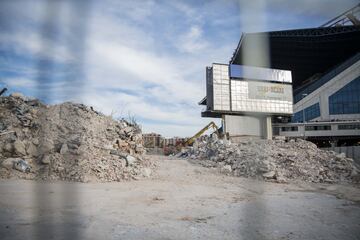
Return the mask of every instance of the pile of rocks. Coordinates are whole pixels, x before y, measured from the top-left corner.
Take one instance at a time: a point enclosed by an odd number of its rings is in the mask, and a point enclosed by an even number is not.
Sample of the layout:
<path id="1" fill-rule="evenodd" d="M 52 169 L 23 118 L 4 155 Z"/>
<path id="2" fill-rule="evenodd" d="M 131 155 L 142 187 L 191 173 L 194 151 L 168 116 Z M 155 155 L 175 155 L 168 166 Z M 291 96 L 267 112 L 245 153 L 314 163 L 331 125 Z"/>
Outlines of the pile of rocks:
<path id="1" fill-rule="evenodd" d="M 201 164 L 207 167 L 214 167 L 219 168 L 221 172 L 237 176 L 252 177 L 271 181 L 284 182 L 291 180 L 296 180 L 312 182 L 324 182 L 328 183 L 339 182 L 356 182 L 359 177 L 359 171 L 351 158 L 346 158 L 345 154 L 338 154 L 332 151 L 319 150 L 316 145 L 310 142 L 300 139 L 287 141 L 283 140 L 245 140 L 237 144 L 232 144 L 228 141 L 224 140 L 219 140 L 214 136 L 203 138 L 195 142 L 193 147 L 184 150 L 178 155 L 196 160 Z"/>
<path id="2" fill-rule="evenodd" d="M 46 105 L 35 99 L 28 99 L 20 94 L 14 94 L 7 97 L 0 97 L 0 177 L 5 178 L 15 177 L 29 179 L 41 179 L 79 181 L 83 182 L 92 181 L 118 181 L 137 178 L 151 175 L 152 164 L 143 155 L 144 151 L 141 130 L 138 125 L 122 120 L 117 121 L 94 110 L 82 104 L 66 103 L 55 105 Z"/>

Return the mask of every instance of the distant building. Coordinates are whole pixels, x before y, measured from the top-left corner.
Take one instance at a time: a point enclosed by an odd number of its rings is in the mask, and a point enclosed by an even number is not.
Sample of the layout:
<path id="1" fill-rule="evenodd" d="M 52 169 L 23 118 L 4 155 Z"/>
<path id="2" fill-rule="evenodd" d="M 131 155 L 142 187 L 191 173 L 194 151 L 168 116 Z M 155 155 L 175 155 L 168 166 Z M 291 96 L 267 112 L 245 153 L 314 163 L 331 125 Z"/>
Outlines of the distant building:
<path id="1" fill-rule="evenodd" d="M 164 138 L 159 134 L 155 133 L 150 133 L 146 134 L 143 134 L 144 145 L 146 148 L 150 148 L 163 147 L 163 142 Z"/>
<path id="2" fill-rule="evenodd" d="M 162 145 L 167 146 L 175 146 L 186 141 L 188 139 L 186 138 L 177 137 L 173 137 L 171 138 L 165 138 L 164 140 L 164 144 Z"/>
<path id="3" fill-rule="evenodd" d="M 143 136 L 144 146 L 147 148 L 162 148 L 172 146 L 176 146 L 180 144 L 180 143 L 184 143 L 187 139 L 188 138 L 175 137 L 169 138 L 165 138 L 160 135 L 161 134 L 153 133 L 145 133 L 147 134 L 143 134 Z"/>

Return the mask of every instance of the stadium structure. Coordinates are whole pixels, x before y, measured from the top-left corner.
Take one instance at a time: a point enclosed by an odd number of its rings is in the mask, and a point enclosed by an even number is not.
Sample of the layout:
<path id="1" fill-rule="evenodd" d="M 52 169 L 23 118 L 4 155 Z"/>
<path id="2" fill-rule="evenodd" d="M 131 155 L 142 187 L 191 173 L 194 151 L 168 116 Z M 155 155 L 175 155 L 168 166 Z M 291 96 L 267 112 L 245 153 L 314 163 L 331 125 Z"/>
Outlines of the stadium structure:
<path id="1" fill-rule="evenodd" d="M 254 136 L 266 138 L 271 138 L 272 134 L 290 137 L 302 137 L 317 143 L 325 145 L 354 144 L 360 141 L 360 8 L 360 4 L 319 27 L 313 28 L 254 33 L 243 33 L 236 49 L 229 63 L 225 65 L 214 64 L 206 69 L 207 81 L 207 95 L 199 104 L 206 105 L 206 110 L 202 112 L 202 117 L 219 117 L 223 119 L 224 131 L 230 136 Z M 268 56 L 268 61 L 259 61 L 259 57 L 249 57 L 249 52 L 254 56 Z M 221 88 L 215 85 L 222 82 Z M 290 84 L 293 90 L 288 90 Z M 291 103 L 291 110 L 287 107 Z M 288 97 L 291 91 L 292 98 Z"/>

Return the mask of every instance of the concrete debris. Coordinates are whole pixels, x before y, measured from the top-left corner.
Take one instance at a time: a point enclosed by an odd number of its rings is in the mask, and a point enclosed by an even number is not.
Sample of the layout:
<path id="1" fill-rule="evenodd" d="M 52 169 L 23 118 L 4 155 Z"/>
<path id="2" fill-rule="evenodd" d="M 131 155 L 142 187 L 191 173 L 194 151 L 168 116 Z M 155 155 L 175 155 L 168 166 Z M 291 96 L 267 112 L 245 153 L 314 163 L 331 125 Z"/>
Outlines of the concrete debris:
<path id="1" fill-rule="evenodd" d="M 51 163 L 51 157 L 48 155 L 43 155 L 42 160 L 41 158 L 41 163 L 46 165 Z"/>
<path id="2" fill-rule="evenodd" d="M 30 172 L 31 167 L 30 166 L 28 162 L 20 158 L 6 158 L 8 159 L 4 159 L 1 164 L 1 167 L 7 169 L 7 170 L 11 170 L 13 169 L 17 170 L 21 172 Z"/>
<path id="3" fill-rule="evenodd" d="M 14 146 L 14 150 L 16 154 L 24 156 L 25 154 L 26 156 L 26 153 L 25 146 L 23 142 L 19 140 L 16 140 L 13 145 Z"/>
<path id="4" fill-rule="evenodd" d="M 39 156 L 38 150 L 36 146 L 32 143 L 30 142 L 28 145 L 26 152 L 29 156 L 34 157 L 35 157 L 35 158 Z"/>
<path id="5" fill-rule="evenodd" d="M 95 111 L 91 108 L 81 104 L 67 103 L 56 105 L 46 105 L 35 99 L 30 99 L 20 94 L 13 94 L 7 97 L 0 97 L 0 178 L 16 178 L 45 180 L 88 181 L 118 181 L 136 179 L 140 176 L 150 176 L 153 165 L 144 155 L 143 143 L 141 130 L 138 125 L 122 120 L 116 120 Z"/>
<path id="6" fill-rule="evenodd" d="M 264 173 L 262 176 L 266 179 L 275 179 L 276 177 L 276 172 L 274 171 L 269 171 L 271 172 Z"/>
<path id="7" fill-rule="evenodd" d="M 30 172 L 31 168 L 28 163 L 28 162 L 22 159 L 20 159 L 20 160 L 14 163 L 14 169 L 15 169 L 21 172 Z"/>
<path id="8" fill-rule="evenodd" d="M 141 172 L 142 172 L 142 174 L 144 177 L 149 178 L 151 176 L 152 172 L 153 171 L 149 168 L 143 168 Z"/>
<path id="9" fill-rule="evenodd" d="M 6 158 L 8 159 L 4 159 L 1 163 L 1 167 L 6 169 L 10 170 L 14 168 L 14 164 L 20 160 L 22 159 L 14 158 Z"/>
<path id="10" fill-rule="evenodd" d="M 130 166 L 135 164 L 136 160 L 136 158 L 130 155 L 129 154 L 126 158 L 127 167 L 128 166 Z"/>
<path id="11" fill-rule="evenodd" d="M 62 154 L 63 155 L 68 153 L 68 147 L 66 143 L 65 143 L 63 144 L 62 145 L 60 150 L 60 154 Z"/>
<path id="12" fill-rule="evenodd" d="M 22 93 L 16 92 L 14 93 L 12 93 L 11 96 L 15 98 L 18 98 L 22 100 L 27 100 L 27 99 Z"/>
<path id="13" fill-rule="evenodd" d="M 230 174 L 232 172 L 232 168 L 231 165 L 225 165 L 221 168 L 221 172 L 225 174 Z"/>
<path id="14" fill-rule="evenodd" d="M 319 182 L 324 183 L 347 182 L 357 182 L 360 171 L 351 158 L 346 158 L 345 154 L 338 154 L 332 151 L 319 150 L 316 145 L 310 142 L 300 139 L 285 141 L 284 139 L 268 140 L 245 140 L 237 144 L 233 144 L 228 141 L 221 140 L 206 136 L 195 142 L 193 146 L 183 150 L 178 156 L 195 160 L 204 166 L 208 167 L 219 168 L 220 172 L 237 176 L 251 177 L 271 181 L 281 182 L 296 181 Z"/>

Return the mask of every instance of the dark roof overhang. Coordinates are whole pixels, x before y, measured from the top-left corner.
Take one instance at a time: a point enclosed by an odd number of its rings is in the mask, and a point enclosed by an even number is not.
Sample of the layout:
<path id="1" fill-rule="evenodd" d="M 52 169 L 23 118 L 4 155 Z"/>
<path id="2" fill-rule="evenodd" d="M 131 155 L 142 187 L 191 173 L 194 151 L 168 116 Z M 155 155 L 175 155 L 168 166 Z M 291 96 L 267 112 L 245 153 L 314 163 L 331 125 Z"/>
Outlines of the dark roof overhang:
<path id="1" fill-rule="evenodd" d="M 265 66 L 254 59 L 246 59 L 246 66 L 247 65 L 262 67 L 267 67 L 292 71 L 293 85 L 295 90 L 307 82 L 307 80 L 317 75 L 319 76 L 360 51 L 360 26 L 341 26 L 337 27 L 328 27 L 290 30 L 269 32 L 253 33 L 244 33 L 241 38 L 230 62 L 232 64 L 238 64 L 243 65 L 245 62 L 242 58 L 245 49 L 251 49 L 251 51 L 264 51 L 265 48 L 255 45 L 261 42 L 267 41 L 269 45 L 269 52 L 270 66 Z"/>
<path id="2" fill-rule="evenodd" d="M 210 110 L 206 110 L 201 113 L 202 118 L 203 117 L 218 118 L 222 118 L 223 115 L 227 115 L 244 116 L 256 116 L 260 117 L 267 116 L 290 116 L 293 114 L 275 113 L 267 113 L 249 112 L 240 112 L 228 111 Z"/>

